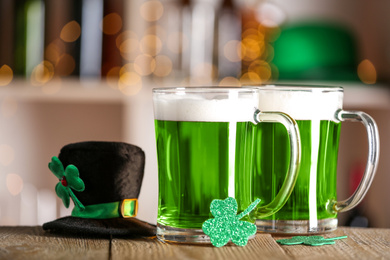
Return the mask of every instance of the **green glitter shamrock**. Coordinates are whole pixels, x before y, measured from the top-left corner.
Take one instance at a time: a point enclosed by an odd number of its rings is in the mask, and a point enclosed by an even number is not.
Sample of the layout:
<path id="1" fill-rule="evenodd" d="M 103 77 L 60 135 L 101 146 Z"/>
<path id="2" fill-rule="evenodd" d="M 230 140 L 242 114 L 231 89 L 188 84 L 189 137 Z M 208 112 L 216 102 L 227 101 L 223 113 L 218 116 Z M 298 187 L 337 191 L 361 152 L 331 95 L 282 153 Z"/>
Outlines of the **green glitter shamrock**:
<path id="1" fill-rule="evenodd" d="M 214 246 L 219 247 L 226 245 L 230 239 L 237 245 L 242 246 L 246 245 L 249 237 L 255 234 L 257 230 L 256 225 L 246 221 L 240 221 L 240 219 L 252 211 L 260 201 L 260 199 L 256 199 L 248 208 L 238 215 L 236 215 L 238 207 L 237 202 L 234 198 L 229 197 L 224 200 L 218 200 L 216 199 L 211 202 L 210 211 L 215 218 L 206 220 L 203 224 L 202 227 L 203 232 L 210 237 L 211 242 Z"/>
<path id="2" fill-rule="evenodd" d="M 62 163 L 58 158 L 54 156 L 48 166 L 52 173 L 58 178 L 60 182 L 56 185 L 55 190 L 58 197 L 61 198 L 66 208 L 68 208 L 70 201 L 69 197 L 71 197 L 75 205 L 76 206 L 83 210 L 85 209 L 84 205 L 79 201 L 72 191 L 72 189 L 80 192 L 85 190 L 85 186 L 83 180 L 79 178 L 79 172 L 75 165 L 68 165 L 65 170 Z"/>
<path id="3" fill-rule="evenodd" d="M 343 236 L 330 238 L 325 238 L 321 236 L 296 236 L 289 239 L 283 239 L 277 240 L 275 241 L 283 245 L 291 245 L 302 244 L 314 246 L 326 245 L 331 244 L 335 244 L 335 240 L 347 238 L 347 236 Z"/>

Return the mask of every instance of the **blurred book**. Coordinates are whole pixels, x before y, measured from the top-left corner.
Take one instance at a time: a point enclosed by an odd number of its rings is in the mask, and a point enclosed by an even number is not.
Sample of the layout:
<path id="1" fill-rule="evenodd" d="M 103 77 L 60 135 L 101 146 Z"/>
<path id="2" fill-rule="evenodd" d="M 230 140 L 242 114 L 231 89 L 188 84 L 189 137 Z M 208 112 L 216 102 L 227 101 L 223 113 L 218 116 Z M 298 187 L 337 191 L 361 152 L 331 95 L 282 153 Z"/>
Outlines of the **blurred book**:
<path id="1" fill-rule="evenodd" d="M 82 0 L 81 27 L 81 37 L 80 60 L 80 78 L 100 78 L 101 74 L 102 58 L 102 40 L 103 34 L 101 26 L 102 21 L 103 17 L 103 0 Z"/>
<path id="2" fill-rule="evenodd" d="M 215 52 L 216 40 L 216 14 L 219 2 L 209 0 L 205 1 L 199 0 L 193 0 L 191 3 L 192 8 L 191 12 L 191 26 L 190 49 L 190 64 L 189 68 L 190 80 L 191 84 L 208 84 L 212 83 L 216 76 L 216 71 L 215 64 L 217 56 Z"/>
<path id="3" fill-rule="evenodd" d="M 14 61 L 13 57 L 14 43 L 14 0 L 0 0 L 0 66 L 7 65 L 13 69 L 14 67 Z"/>
<path id="4" fill-rule="evenodd" d="M 241 55 L 239 46 L 241 39 L 241 17 L 240 13 L 232 0 L 224 0 L 221 7 L 218 11 L 218 16 L 217 20 L 218 26 L 218 61 L 217 63 L 219 78 L 229 77 L 236 77 L 240 76 L 241 70 Z"/>
<path id="5" fill-rule="evenodd" d="M 117 38 L 123 31 L 123 20 L 124 0 L 105 0 L 104 3 L 103 18 L 102 22 L 103 38 L 102 47 L 103 45 L 102 59 L 102 63 L 101 72 L 103 77 L 107 75 L 112 69 L 116 70 L 123 66 L 123 59 L 120 50 L 117 46 Z"/>
<path id="6" fill-rule="evenodd" d="M 75 0 L 58 0 L 54 1 L 46 1 L 45 24 L 45 60 L 49 61 L 54 68 L 54 75 L 59 77 L 70 76 L 78 76 L 80 69 L 80 46 L 81 24 L 81 12 L 82 2 Z"/>
<path id="7" fill-rule="evenodd" d="M 29 77 L 36 66 L 43 61 L 44 31 L 44 18 L 45 8 L 43 0 L 19 0 L 13 2 L 14 7 L 8 6 L 10 13 L 13 9 L 14 39 L 13 48 L 7 49 L 13 55 L 14 73 L 16 75 Z M 9 13 L 8 16 L 12 16 Z"/>

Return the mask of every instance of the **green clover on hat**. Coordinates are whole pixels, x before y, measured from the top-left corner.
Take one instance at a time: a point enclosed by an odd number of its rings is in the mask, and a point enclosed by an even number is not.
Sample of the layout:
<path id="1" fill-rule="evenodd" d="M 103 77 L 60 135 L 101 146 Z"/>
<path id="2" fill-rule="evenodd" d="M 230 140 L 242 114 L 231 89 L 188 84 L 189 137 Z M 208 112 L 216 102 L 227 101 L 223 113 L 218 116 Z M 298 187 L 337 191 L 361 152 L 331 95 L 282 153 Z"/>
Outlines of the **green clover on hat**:
<path id="1" fill-rule="evenodd" d="M 80 202 L 74 194 L 72 189 L 76 191 L 80 192 L 84 191 L 85 187 L 83 180 L 79 176 L 79 171 L 76 166 L 72 165 L 68 165 L 65 170 L 62 163 L 58 158 L 54 156 L 48 166 L 52 173 L 58 178 L 60 182 L 56 185 L 55 190 L 58 197 L 61 198 L 66 208 L 68 208 L 70 203 L 70 196 L 76 206 L 83 210 L 85 209 L 84 205 Z"/>

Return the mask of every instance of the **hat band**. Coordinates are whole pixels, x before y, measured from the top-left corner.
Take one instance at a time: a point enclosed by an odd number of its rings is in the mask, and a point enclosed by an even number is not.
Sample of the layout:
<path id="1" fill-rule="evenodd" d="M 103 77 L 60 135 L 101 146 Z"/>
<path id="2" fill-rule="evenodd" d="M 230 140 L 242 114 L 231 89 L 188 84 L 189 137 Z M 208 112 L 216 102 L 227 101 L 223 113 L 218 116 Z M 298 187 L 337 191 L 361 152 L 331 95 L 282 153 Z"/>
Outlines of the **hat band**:
<path id="1" fill-rule="evenodd" d="M 138 199 L 126 199 L 121 201 L 108 203 L 97 204 L 85 206 L 85 209 L 83 210 L 78 207 L 74 207 L 71 214 L 74 218 L 75 217 L 94 219 L 104 219 L 121 217 L 126 218 L 134 217 L 137 215 L 138 207 Z"/>

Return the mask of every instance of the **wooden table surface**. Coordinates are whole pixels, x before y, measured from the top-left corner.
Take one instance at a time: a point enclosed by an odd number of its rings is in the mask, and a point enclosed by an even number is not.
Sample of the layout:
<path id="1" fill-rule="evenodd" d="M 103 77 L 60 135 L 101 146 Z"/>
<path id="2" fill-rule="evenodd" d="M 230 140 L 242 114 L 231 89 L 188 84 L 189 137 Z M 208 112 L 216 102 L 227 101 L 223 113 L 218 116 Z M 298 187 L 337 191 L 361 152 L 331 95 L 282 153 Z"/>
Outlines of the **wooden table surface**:
<path id="1" fill-rule="evenodd" d="M 268 234 L 257 234 L 255 238 L 249 241 L 246 246 L 240 247 L 230 243 L 224 247 L 218 248 L 211 246 L 187 245 L 162 243 L 154 237 L 139 239 L 122 239 L 118 238 L 106 239 L 80 238 L 56 235 L 44 232 L 40 226 L 30 227 L 5 227 L 0 227 L 0 259 L 10 259 L 14 260 L 21 259 L 92 259 L 96 260 L 103 259 L 203 259 L 237 259 L 241 260 L 262 259 L 351 259 L 390 259 L 390 229 L 339 228 L 337 231 L 323 235 L 325 237 L 348 236 L 348 238 L 339 240 L 333 245 L 316 246 L 296 245 L 280 245 L 274 240 L 288 237 L 272 236 Z"/>

